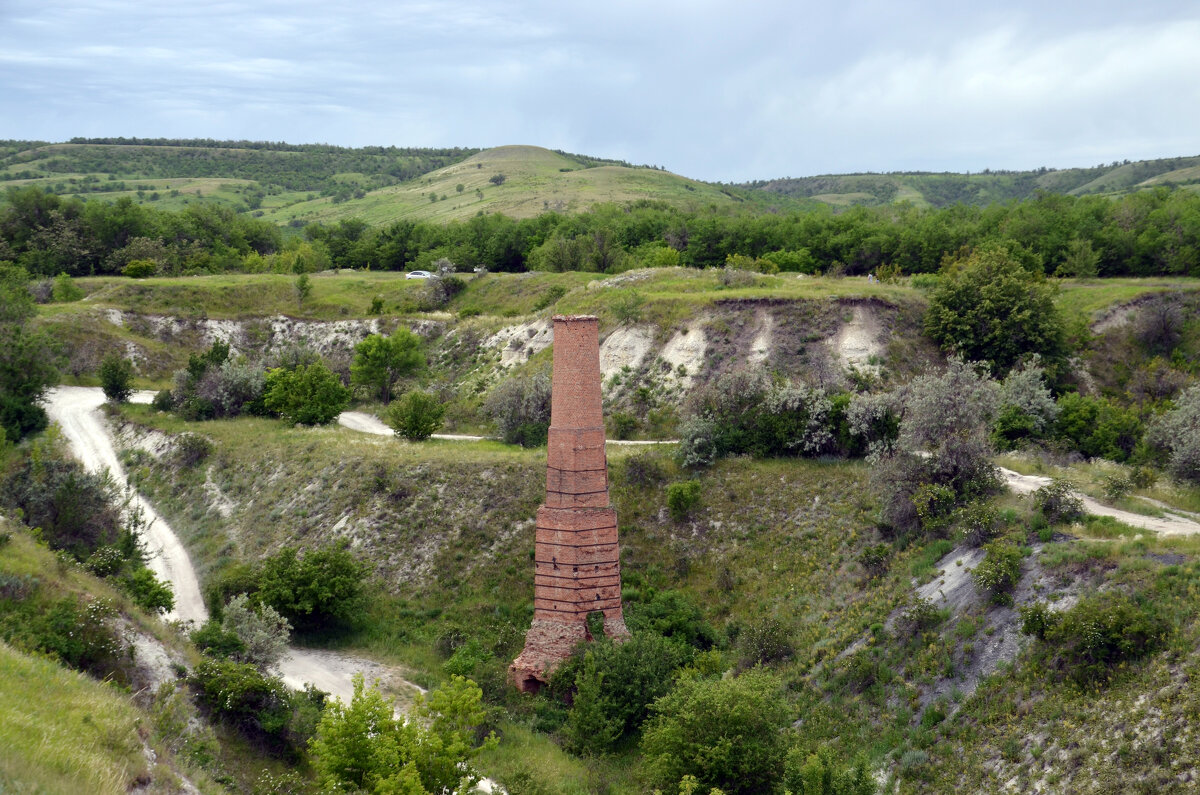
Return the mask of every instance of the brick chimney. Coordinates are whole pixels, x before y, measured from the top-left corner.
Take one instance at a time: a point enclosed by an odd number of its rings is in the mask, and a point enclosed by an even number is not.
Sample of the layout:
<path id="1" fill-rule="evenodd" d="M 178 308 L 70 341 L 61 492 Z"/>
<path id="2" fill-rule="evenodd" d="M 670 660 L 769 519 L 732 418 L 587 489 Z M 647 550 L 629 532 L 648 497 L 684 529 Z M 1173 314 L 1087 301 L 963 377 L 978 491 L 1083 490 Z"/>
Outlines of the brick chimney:
<path id="1" fill-rule="evenodd" d="M 534 617 L 522 654 L 510 665 L 510 678 L 520 690 L 534 693 L 580 640 L 591 640 L 586 626 L 589 614 L 602 612 L 604 633 L 615 640 L 629 637 L 622 615 L 617 518 L 609 500 L 599 361 L 598 319 L 593 316 L 554 316 L 552 410 L 548 441 L 547 497 L 536 518 Z"/>

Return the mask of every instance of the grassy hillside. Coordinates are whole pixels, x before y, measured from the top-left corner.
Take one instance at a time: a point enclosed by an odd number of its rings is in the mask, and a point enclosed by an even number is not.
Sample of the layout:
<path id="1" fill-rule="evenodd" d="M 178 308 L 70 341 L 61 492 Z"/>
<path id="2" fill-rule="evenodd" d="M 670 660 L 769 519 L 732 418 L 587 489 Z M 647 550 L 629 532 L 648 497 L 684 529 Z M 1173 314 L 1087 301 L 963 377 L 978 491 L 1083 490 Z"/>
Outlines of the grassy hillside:
<path id="1" fill-rule="evenodd" d="M 692 180 L 657 169 L 610 165 L 591 166 L 573 157 L 534 146 L 503 146 L 478 153 L 465 160 L 430 173 L 405 184 L 373 191 L 366 196 L 337 204 L 330 199 L 319 199 L 268 212 L 264 217 L 279 223 L 330 221 L 357 216 L 376 226 L 403 218 L 440 221 L 463 220 L 480 213 L 500 213 L 516 218 L 529 218 L 548 211 L 568 213 L 582 211 L 600 203 L 657 200 L 684 207 L 746 203 L 743 192 Z"/>
<path id="2" fill-rule="evenodd" d="M 1161 184 L 1200 185 L 1200 157 L 1182 157 L 1097 166 L 1093 168 L 1055 169 L 1015 172 L 1004 171 L 969 174 L 941 173 L 904 173 L 832 175 L 780 179 L 750 183 L 745 186 L 787 196 L 810 197 L 835 206 L 888 204 L 908 201 L 919 207 L 942 207 L 956 203 L 980 205 L 1033 198 L 1038 191 L 1076 195 L 1099 194 L 1118 195 Z"/>
<path id="3" fill-rule="evenodd" d="M 1200 662 L 1200 623 L 1188 606 L 1200 579 L 1200 542 L 1187 538 L 1158 541 L 1108 523 L 1074 525 L 1043 544 L 1030 529 L 1026 501 L 1007 496 L 1000 503 L 1009 528 L 1028 542 L 1016 606 L 1049 599 L 1064 608 L 1093 593 L 1130 593 L 1152 601 L 1172 627 L 1162 653 L 1121 667 L 1112 681 L 1080 687 L 1055 666 L 1051 652 L 1019 633 L 1016 608 L 993 604 L 973 585 L 952 539 L 918 541 L 896 548 L 883 576 L 871 578 L 858 562 L 865 547 L 879 542 L 875 505 L 862 463 L 729 460 L 700 475 L 703 498 L 688 517 L 675 521 L 666 510 L 665 486 L 682 477 L 668 453 L 609 448 L 614 502 L 620 520 L 625 611 L 634 625 L 660 592 L 674 592 L 698 607 L 728 666 L 748 653 L 741 638 L 772 621 L 792 651 L 769 663 L 786 684 L 788 710 L 799 721 L 802 749 L 830 748 L 842 759 L 860 752 L 902 792 L 993 792 L 1015 777 L 1021 790 L 1040 785 L 1071 792 L 1182 791 L 1198 772 L 1189 749 L 1198 702 L 1189 678 Z M 310 544 L 345 537 L 376 572 L 378 595 L 358 631 L 339 640 L 421 669 L 428 685 L 439 681 L 449 652 L 469 640 L 482 652 L 473 674 L 499 712 L 500 748 L 483 759 L 489 774 L 516 783 L 534 779 L 546 792 L 641 792 L 634 749 L 587 761 L 564 754 L 552 739 L 562 718 L 549 699 L 516 699 L 504 683 L 504 667 L 519 649 L 530 617 L 532 515 L 541 498 L 543 454 L 476 443 L 412 444 L 354 434 L 346 429 L 300 430 L 258 420 L 189 425 L 133 406 L 124 412 L 133 423 L 170 434 L 198 432 L 214 440 L 214 458 L 192 469 L 140 451 L 129 456 L 141 480 L 187 539 L 210 579 L 231 562 L 266 555 L 282 544 Z M 923 584 L 930 593 L 954 592 L 954 602 L 914 636 L 893 622 Z M 1126 782 L 1142 782 L 1152 789 L 1122 788 Z"/>

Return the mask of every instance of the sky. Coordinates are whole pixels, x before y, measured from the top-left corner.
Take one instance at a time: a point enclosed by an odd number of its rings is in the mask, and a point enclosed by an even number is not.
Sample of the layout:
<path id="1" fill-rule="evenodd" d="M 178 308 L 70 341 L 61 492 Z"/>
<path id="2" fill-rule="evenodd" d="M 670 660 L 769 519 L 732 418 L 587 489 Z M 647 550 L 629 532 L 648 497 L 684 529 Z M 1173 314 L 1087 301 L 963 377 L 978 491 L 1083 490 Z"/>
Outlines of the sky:
<path id="1" fill-rule="evenodd" d="M 560 0 L 391 0 L 242 0 L 0 0 L 0 138 L 57 141 L 78 137 L 172 137 L 366 145 L 482 147 L 526 144 L 653 165 L 696 179 L 727 182 L 865 171 L 966 171 L 1091 166 L 1115 160 L 1200 155 L 1200 3 L 1156 1 L 954 0 L 824 0 L 609 0 L 583 3 Z"/>

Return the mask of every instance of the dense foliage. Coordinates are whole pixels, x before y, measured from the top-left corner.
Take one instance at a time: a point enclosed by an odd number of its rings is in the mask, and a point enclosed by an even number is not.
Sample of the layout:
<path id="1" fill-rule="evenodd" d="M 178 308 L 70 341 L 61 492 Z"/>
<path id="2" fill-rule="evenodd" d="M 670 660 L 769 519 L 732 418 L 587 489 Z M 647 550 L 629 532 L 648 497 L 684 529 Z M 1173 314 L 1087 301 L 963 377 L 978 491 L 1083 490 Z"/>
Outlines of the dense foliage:
<path id="1" fill-rule="evenodd" d="M 160 273 L 274 269 L 285 272 L 327 267 L 437 270 L 432 264 L 445 257 L 460 270 L 616 270 L 667 265 L 722 267 L 732 258 L 769 270 L 865 274 L 891 264 L 904 273 L 935 273 L 947 257 L 992 241 L 1007 241 L 1021 251 L 1027 269 L 1049 275 L 1200 275 L 1200 193 L 1159 188 L 1115 199 L 1044 194 L 1029 200 L 978 207 L 955 206 L 923 210 L 906 205 L 837 212 L 826 207 L 800 213 L 756 215 L 725 209 L 686 210 L 647 200 L 620 207 L 606 204 L 572 216 L 552 212 L 519 221 L 497 214 L 446 224 L 399 221 L 377 229 L 356 218 L 306 228 L 306 242 L 294 241 L 285 246 L 278 228 L 216 204 L 194 204 L 177 213 L 141 206 L 124 197 L 112 203 L 58 197 L 35 188 L 12 188 L 0 213 L 0 260 L 10 259 L 39 275 L 117 273 L 134 260 L 152 262 Z"/>

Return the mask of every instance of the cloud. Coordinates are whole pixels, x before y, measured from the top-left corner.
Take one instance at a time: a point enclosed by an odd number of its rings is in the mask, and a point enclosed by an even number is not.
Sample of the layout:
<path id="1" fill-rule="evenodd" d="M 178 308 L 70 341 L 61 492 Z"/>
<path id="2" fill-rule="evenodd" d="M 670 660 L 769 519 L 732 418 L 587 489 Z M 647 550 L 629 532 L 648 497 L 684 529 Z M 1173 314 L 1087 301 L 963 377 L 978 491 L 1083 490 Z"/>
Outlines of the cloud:
<path id="1" fill-rule="evenodd" d="M 937 0 L 906 4 L 861 0 L 840 4 L 767 0 L 748 4 L 726 0 L 612 0 L 604 4 L 573 4 L 547 0 L 476 0 L 376 3 L 261 0 L 159 4 L 130 0 L 6 0 L 0 4 L 0 136 L 62 140 L 75 135 L 159 135 L 405 145 L 489 145 L 527 143 L 657 164 L 697 178 L 733 180 L 868 169 L 950 170 L 1088 164 L 1104 160 L 1199 153 L 1200 14 L 1190 2 L 1094 0 L 1087 13 L 1031 0 L 979 5 Z"/>

